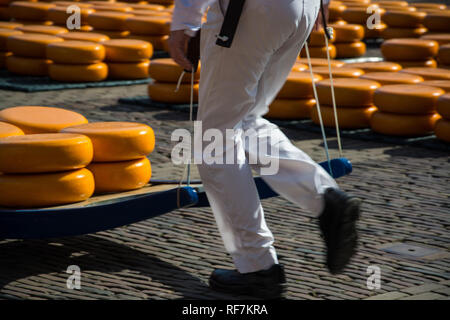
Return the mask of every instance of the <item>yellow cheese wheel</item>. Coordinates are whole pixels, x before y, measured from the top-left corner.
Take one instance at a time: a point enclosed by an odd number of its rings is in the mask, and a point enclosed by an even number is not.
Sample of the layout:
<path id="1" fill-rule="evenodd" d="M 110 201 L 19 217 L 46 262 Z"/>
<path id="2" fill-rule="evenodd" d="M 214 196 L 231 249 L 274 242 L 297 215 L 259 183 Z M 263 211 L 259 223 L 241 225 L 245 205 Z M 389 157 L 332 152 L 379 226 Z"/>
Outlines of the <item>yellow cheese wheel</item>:
<path id="1" fill-rule="evenodd" d="M 429 33 L 423 36 L 421 36 L 422 39 L 431 40 L 437 41 L 440 47 L 447 44 L 450 44 L 450 33 Z M 449 27 L 449 32 L 450 32 L 450 28 Z"/>
<path id="2" fill-rule="evenodd" d="M 417 84 L 423 81 L 422 77 L 416 75 L 396 72 L 369 72 L 360 77 L 364 79 L 375 81 L 379 83 L 383 86 L 385 85 L 400 84 Z"/>
<path id="3" fill-rule="evenodd" d="M 19 23 L 23 25 L 42 25 L 49 26 L 53 25 L 53 22 L 51 21 L 44 21 L 26 20 L 19 20 L 15 19 L 14 21 L 15 23 Z"/>
<path id="4" fill-rule="evenodd" d="M 68 6 L 58 6 L 56 7 L 50 8 L 48 11 L 47 18 L 54 23 L 60 25 L 66 25 L 67 21 L 73 14 L 74 13 L 67 13 L 67 10 Z M 82 25 L 86 25 L 88 23 L 87 19 L 89 14 L 91 14 L 95 12 L 95 10 L 91 8 L 80 8 L 80 21 Z M 79 4 L 74 4 L 77 5 Z"/>
<path id="5" fill-rule="evenodd" d="M 23 131 L 18 127 L 8 123 L 4 122 L 0 122 L 0 138 L 3 138 L 11 136 L 17 136 L 24 135 Z M 0 160 L 1 162 L 1 158 Z"/>
<path id="6" fill-rule="evenodd" d="M 95 29 L 95 32 L 98 33 L 102 34 L 110 38 L 111 39 L 122 39 L 127 38 L 130 34 L 130 32 L 126 30 L 125 31 L 121 31 L 105 30 Z"/>
<path id="7" fill-rule="evenodd" d="M 393 61 L 411 61 L 426 60 L 434 57 L 438 52 L 438 43 L 434 41 L 430 40 L 418 39 L 392 39 L 384 42 L 381 46 L 381 51 L 383 56 L 386 60 Z"/>
<path id="8" fill-rule="evenodd" d="M 89 198 L 94 193 L 94 178 L 92 174 L 89 170 L 83 168 L 78 170 L 53 173 L 29 174 L 31 175 L 21 174 L 10 174 L 0 175 L 0 206 L 8 207 L 31 208 L 45 207 L 73 203 L 83 201 Z"/>
<path id="9" fill-rule="evenodd" d="M 450 143 L 450 120 L 444 119 L 439 119 L 436 123 L 435 125 L 434 132 L 437 138 L 443 141 L 448 142 Z"/>
<path id="10" fill-rule="evenodd" d="M 423 85 L 441 88 L 443 90 L 447 93 L 449 93 L 450 91 L 450 80 L 429 80 L 427 81 L 426 81 L 418 83 L 418 84 Z"/>
<path id="11" fill-rule="evenodd" d="M 35 33 L 39 34 L 58 35 L 68 33 L 68 31 L 66 28 L 55 26 L 35 25 L 27 25 L 19 27 L 15 29 L 21 31 L 24 33 Z"/>
<path id="12" fill-rule="evenodd" d="M 149 16 L 136 16 L 127 18 L 125 23 L 127 28 L 131 33 L 139 35 L 166 35 L 170 33 L 170 23 L 171 19 L 167 17 Z"/>
<path id="13" fill-rule="evenodd" d="M 348 67 L 344 66 L 346 67 L 332 67 L 331 70 L 333 78 L 357 78 L 364 74 L 364 71 L 361 69 Z M 313 67 L 313 71 L 314 73 L 319 75 L 323 78 L 329 78 L 329 68 L 324 66 L 325 67 Z"/>
<path id="14" fill-rule="evenodd" d="M 62 132 L 76 133 L 88 136 L 92 141 L 94 148 L 94 153 L 93 162 L 106 162 L 123 161 L 137 159 L 144 157 L 152 152 L 155 146 L 155 137 L 152 128 L 144 124 L 129 122 L 96 122 L 65 128 Z"/>
<path id="15" fill-rule="evenodd" d="M 1 51 L 5 52 L 7 49 L 7 39 L 9 36 L 22 34 L 22 32 L 18 30 L 12 29 L 6 29 L 0 28 L 0 51 Z"/>
<path id="16" fill-rule="evenodd" d="M 31 33 L 29 34 L 24 34 L 9 36 L 7 39 L 7 45 L 8 51 L 11 51 L 15 55 L 23 57 L 40 58 L 46 58 L 46 46 L 51 43 L 60 42 L 64 40 L 53 35 L 35 34 Z"/>
<path id="17" fill-rule="evenodd" d="M 412 74 L 416 74 L 422 77 L 426 80 L 450 80 L 450 73 L 448 69 L 438 68 L 407 68 L 402 70 L 399 72 L 403 72 Z"/>
<path id="18" fill-rule="evenodd" d="M 91 32 L 68 32 L 70 33 L 60 35 L 58 36 L 66 40 L 84 41 L 97 42 L 102 42 L 110 39 L 109 37 L 103 34 Z"/>
<path id="19" fill-rule="evenodd" d="M 79 65 L 67 64 L 62 64 L 52 63 L 49 68 L 49 74 L 50 78 L 57 81 L 66 82 L 96 82 L 101 81 L 106 79 L 108 74 L 108 66 L 104 63 L 83 64 Z"/>
<path id="20" fill-rule="evenodd" d="M 162 5 L 158 5 L 150 3 L 131 3 L 129 4 L 133 9 L 134 10 L 149 10 L 158 11 L 162 11 L 166 9 L 166 7 Z"/>
<path id="21" fill-rule="evenodd" d="M 150 161 L 146 158 L 136 160 L 115 162 L 102 162 L 91 163 L 87 168 L 93 173 L 95 182 L 95 193 L 100 193 L 121 192 L 131 190 L 138 189 L 146 185 L 149 181 L 151 177 L 151 166 Z"/>
<path id="22" fill-rule="evenodd" d="M 9 72 L 20 75 L 37 76 L 47 76 L 49 67 L 52 63 L 51 60 L 36 58 L 30 58 L 20 57 L 11 55 L 6 57 L 6 67 Z"/>
<path id="23" fill-rule="evenodd" d="M 315 99 L 275 99 L 269 107 L 268 113 L 266 113 L 265 117 L 271 119 L 302 119 L 309 118 L 311 110 L 315 105 Z"/>
<path id="24" fill-rule="evenodd" d="M 333 79 L 334 90 L 335 92 L 336 104 L 341 107 L 361 107 L 372 106 L 373 102 L 373 94 L 376 89 L 380 87 L 379 83 L 372 81 L 363 79 L 343 78 Z M 320 103 L 327 105 L 332 105 L 331 84 L 329 78 L 321 81 L 316 84 Z"/>
<path id="25" fill-rule="evenodd" d="M 310 34 L 308 43 L 310 47 L 323 47 L 326 45 L 325 42 L 325 33 L 323 28 L 322 29 L 315 31 L 314 29 Z M 334 38 L 328 40 L 328 43 L 332 43 L 334 42 Z"/>
<path id="26" fill-rule="evenodd" d="M 386 5 L 396 7 L 406 7 L 409 5 L 407 1 L 399 1 L 381 0 L 371 1 L 381 7 L 385 6 Z"/>
<path id="27" fill-rule="evenodd" d="M 337 43 L 335 44 L 336 48 L 336 57 L 339 58 L 350 58 L 359 57 L 365 54 L 366 50 L 366 46 L 364 42 L 360 41 L 355 41 L 357 42 L 347 43 Z"/>
<path id="28" fill-rule="evenodd" d="M 384 112 L 406 114 L 431 114 L 436 112 L 436 104 L 438 97 L 445 93 L 443 90 L 439 88 L 424 86 L 419 86 L 412 84 L 403 85 L 402 83 L 397 85 L 385 85 L 375 91 L 374 98 L 374 103 L 380 111 Z"/>
<path id="29" fill-rule="evenodd" d="M 384 30 L 388 27 L 387 26 L 385 23 L 381 22 L 380 23 L 376 25 L 371 29 L 370 29 L 366 26 L 364 29 L 364 34 L 365 34 L 364 38 L 381 38 Z"/>
<path id="30" fill-rule="evenodd" d="M 8 156 L 0 157 L 0 172 L 7 173 L 39 173 L 65 171 L 77 169 L 85 167 L 92 161 L 93 153 L 92 143 L 88 137 L 79 134 L 57 133 L 47 133 L 42 134 L 34 134 L 14 136 L 3 139 L 0 139 L 0 152 Z"/>
<path id="31" fill-rule="evenodd" d="M 93 6 L 93 4 L 85 2 L 81 2 L 74 0 L 76 1 L 53 1 L 52 3 L 59 7 L 67 7 L 72 5 L 76 5 L 81 8 L 89 8 Z"/>
<path id="32" fill-rule="evenodd" d="M 383 16 L 383 22 L 387 24 L 389 27 L 406 28 L 411 28 L 420 27 L 427 13 L 418 11 L 413 12 L 403 11 L 392 11 L 388 10 Z"/>
<path id="33" fill-rule="evenodd" d="M 85 41 L 70 41 L 59 42 L 51 44 L 47 46 L 46 54 L 48 59 L 51 59 L 54 63 L 67 64 L 89 64 L 101 62 L 105 57 L 105 50 L 103 45 L 96 43 Z"/>
<path id="34" fill-rule="evenodd" d="M 438 57 L 439 63 L 443 64 L 444 65 L 450 65 L 450 44 L 446 44 L 448 45 L 444 45 L 440 46 L 438 53 Z"/>
<path id="35" fill-rule="evenodd" d="M 329 5 L 329 21 L 335 21 L 341 19 L 343 15 L 343 13 L 347 7 L 341 3 L 336 3 L 332 1 Z"/>
<path id="36" fill-rule="evenodd" d="M 64 128 L 70 126 L 86 123 L 88 122 L 85 117 L 78 113 L 60 108 L 35 106 L 19 106 L 0 110 L 0 121 L 8 122 L 20 128 L 26 134 L 49 133 L 53 133 L 58 132 Z"/>
<path id="37" fill-rule="evenodd" d="M 0 21 L 0 28 L 5 29 L 16 29 L 18 27 L 22 26 L 22 24 L 14 22 L 4 21 Z"/>
<path id="38" fill-rule="evenodd" d="M 127 79 L 131 80 L 136 79 L 144 79 L 149 77 L 149 71 L 150 60 L 145 61 L 130 63 L 113 63 L 111 62 L 107 63 L 108 67 L 108 78 L 113 79 Z"/>
<path id="39" fill-rule="evenodd" d="M 377 111 L 373 115 L 370 121 L 371 129 L 378 133 L 396 136 L 421 136 L 426 135 L 433 131 L 434 126 L 436 122 L 440 117 L 438 114 L 416 115 L 396 114 Z"/>
<path id="40" fill-rule="evenodd" d="M 184 69 L 178 65 L 172 58 L 161 58 L 159 59 L 155 59 L 151 61 L 149 69 L 149 76 L 156 81 L 159 82 L 177 83 L 180 76 Z M 185 74 L 182 80 L 182 83 L 190 83 L 191 79 L 190 74 Z M 194 75 L 195 82 L 198 82 L 200 75 L 200 67 Z"/>
<path id="41" fill-rule="evenodd" d="M 369 122 L 372 115 L 377 109 L 372 106 L 361 108 L 346 108 L 338 107 L 337 110 L 339 127 L 344 129 L 348 129 L 365 128 L 370 126 Z M 333 107 L 324 105 L 320 105 L 321 113 L 324 126 L 329 127 L 335 127 L 335 119 L 334 114 Z M 318 125 L 320 124 L 317 107 L 313 107 L 311 110 L 311 118 L 314 123 Z"/>
<path id="42" fill-rule="evenodd" d="M 353 68 L 357 68 L 362 70 L 366 73 L 373 72 L 396 72 L 402 69 L 401 65 L 391 62 L 381 61 L 379 62 L 371 62 L 351 63 L 347 63 L 346 62 L 345 67 Z"/>
<path id="43" fill-rule="evenodd" d="M 321 58 L 311 58 L 310 61 L 312 66 L 328 66 L 328 62 L 326 58 L 325 59 Z M 329 64 L 333 67 L 340 67 L 344 65 L 345 63 L 341 61 L 335 60 L 331 60 Z M 303 64 L 307 66 L 309 65 L 308 63 L 308 59 L 304 58 L 300 58 L 296 61 Z"/>
<path id="44" fill-rule="evenodd" d="M 114 12 L 95 12 L 88 15 L 87 22 L 88 20 L 88 24 L 96 29 L 105 30 L 119 31 L 123 31 L 128 30 L 125 23 L 126 19 L 132 17 L 133 15 L 128 13 Z"/>
<path id="45" fill-rule="evenodd" d="M 93 5 L 92 8 L 93 9 L 97 12 L 107 11 L 108 12 L 117 12 L 128 13 L 134 10 L 133 9 L 133 8 L 123 5 L 109 5 L 105 3 L 106 4 L 97 5 Z"/>
<path id="46" fill-rule="evenodd" d="M 428 28 L 430 31 L 437 32 L 449 32 L 450 20 L 450 10 L 439 10 L 439 11 L 428 13 L 424 19 L 423 23 L 427 29 Z"/>
<path id="47" fill-rule="evenodd" d="M 47 13 L 49 9 L 56 5 L 49 3 L 20 1 L 16 1 L 11 3 L 9 7 L 11 16 L 15 19 L 20 20 L 28 20 L 43 21 L 47 20 Z"/>
<path id="48" fill-rule="evenodd" d="M 330 20 L 330 22 L 328 23 L 335 25 L 344 25 L 348 23 L 344 20 L 340 19 L 341 20 Z"/>
<path id="49" fill-rule="evenodd" d="M 333 24 L 334 25 L 329 25 L 333 28 L 335 40 L 335 43 L 349 43 L 357 41 L 359 41 L 364 38 L 364 30 L 363 26 L 356 24 L 337 25 Z"/>
<path id="50" fill-rule="evenodd" d="M 312 80 L 309 72 L 291 72 L 285 82 L 283 86 L 279 92 L 277 96 L 278 99 L 297 99 L 312 98 L 313 96 Z M 322 80 L 322 76 L 313 74 L 315 82 Z"/>
<path id="51" fill-rule="evenodd" d="M 129 39 L 133 39 L 145 41 L 151 43 L 155 51 L 156 50 L 161 50 L 168 51 L 166 47 L 166 42 L 168 41 L 169 37 L 168 35 L 139 35 L 131 34 L 126 37 Z"/>
<path id="52" fill-rule="evenodd" d="M 13 54 L 9 52 L 1 52 L 0 50 L 0 69 L 2 69 L 6 68 L 6 63 L 7 57 L 11 56 Z"/>
<path id="53" fill-rule="evenodd" d="M 436 108 L 437 112 L 444 118 L 448 120 L 450 120 L 450 94 L 447 93 L 440 96 L 437 101 Z"/>
<path id="54" fill-rule="evenodd" d="M 161 102 L 173 104 L 188 104 L 190 101 L 190 97 L 191 91 L 190 84 L 181 84 L 179 90 L 175 92 L 176 87 L 176 83 L 164 83 L 156 82 L 148 85 L 148 92 L 150 99 L 157 102 Z M 194 84 L 194 102 L 198 102 L 198 84 Z"/>
<path id="55" fill-rule="evenodd" d="M 344 20 L 352 24 L 358 24 L 365 25 L 370 16 L 374 14 L 376 12 L 382 16 L 384 15 L 385 11 L 385 10 L 381 8 L 376 5 L 367 5 L 369 6 L 355 7 L 347 7 L 344 11 L 342 17 Z M 370 10 L 371 13 L 367 13 L 367 10 Z"/>
<path id="56" fill-rule="evenodd" d="M 301 63 L 297 61 L 294 64 L 294 65 L 291 70 L 291 71 L 296 72 L 302 72 L 308 69 L 308 65 Z"/>
<path id="57" fill-rule="evenodd" d="M 333 44 L 329 44 L 328 49 L 328 51 L 326 46 L 322 47 L 309 47 L 309 51 L 311 59 L 312 58 L 327 58 L 327 51 L 329 52 L 330 58 L 330 59 L 334 59 L 336 56 L 336 48 Z M 306 48 L 302 49 L 301 54 L 302 57 L 306 57 Z"/>
<path id="58" fill-rule="evenodd" d="M 161 17 L 165 17 L 169 18 L 172 16 L 171 13 L 163 11 L 148 10 L 140 9 L 138 10 L 133 10 L 132 13 L 135 16 L 146 16 Z"/>
<path id="59" fill-rule="evenodd" d="M 401 65 L 403 70 L 405 68 L 420 67 L 435 68 L 437 67 L 437 63 L 436 60 L 431 58 L 431 59 L 415 61 L 398 61 L 394 62 L 397 63 Z"/>
<path id="60" fill-rule="evenodd" d="M 401 28 L 389 27 L 384 30 L 383 31 L 381 36 L 385 39 L 407 38 L 417 38 L 423 35 L 427 32 L 427 29 L 423 27 L 411 28 Z"/>
<path id="61" fill-rule="evenodd" d="M 153 48 L 151 44 L 147 42 L 141 40 L 127 39 L 114 39 L 101 42 L 105 46 L 106 52 L 106 56 L 105 60 L 111 62 L 138 62 L 148 60 L 152 56 L 153 52 Z"/>

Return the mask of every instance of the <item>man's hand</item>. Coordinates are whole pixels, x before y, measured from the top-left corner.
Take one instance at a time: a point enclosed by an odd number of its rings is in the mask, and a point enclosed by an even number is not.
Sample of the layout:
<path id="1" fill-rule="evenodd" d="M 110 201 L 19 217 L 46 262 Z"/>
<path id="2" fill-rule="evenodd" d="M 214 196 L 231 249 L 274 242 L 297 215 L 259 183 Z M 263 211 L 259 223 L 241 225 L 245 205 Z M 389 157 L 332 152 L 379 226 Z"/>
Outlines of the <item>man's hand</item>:
<path id="1" fill-rule="evenodd" d="M 168 42 L 169 50 L 170 55 L 174 61 L 180 65 L 184 70 L 192 70 L 192 65 L 186 56 L 187 49 L 190 37 L 184 33 L 184 30 L 175 30 L 170 33 L 170 37 Z"/>
<path id="2" fill-rule="evenodd" d="M 313 28 L 313 31 L 318 31 L 323 28 L 323 23 L 322 10 L 320 9 L 319 8 L 319 13 L 316 20 L 315 24 Z M 329 11 L 329 4 L 324 4 L 323 7 L 325 15 L 326 20 L 328 23 Z"/>

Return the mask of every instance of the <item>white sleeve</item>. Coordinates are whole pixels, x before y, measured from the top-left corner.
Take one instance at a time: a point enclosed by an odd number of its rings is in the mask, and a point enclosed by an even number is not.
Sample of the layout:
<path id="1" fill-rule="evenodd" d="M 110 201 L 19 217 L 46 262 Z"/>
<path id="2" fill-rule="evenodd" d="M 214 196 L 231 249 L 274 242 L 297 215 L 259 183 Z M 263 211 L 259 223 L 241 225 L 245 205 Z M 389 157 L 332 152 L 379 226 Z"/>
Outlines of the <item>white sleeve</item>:
<path id="1" fill-rule="evenodd" d="M 194 32 L 198 31 L 201 26 L 203 16 L 207 9 L 214 0 L 175 0 L 175 8 L 174 8 L 171 26 L 171 31 L 178 30 L 188 30 Z"/>

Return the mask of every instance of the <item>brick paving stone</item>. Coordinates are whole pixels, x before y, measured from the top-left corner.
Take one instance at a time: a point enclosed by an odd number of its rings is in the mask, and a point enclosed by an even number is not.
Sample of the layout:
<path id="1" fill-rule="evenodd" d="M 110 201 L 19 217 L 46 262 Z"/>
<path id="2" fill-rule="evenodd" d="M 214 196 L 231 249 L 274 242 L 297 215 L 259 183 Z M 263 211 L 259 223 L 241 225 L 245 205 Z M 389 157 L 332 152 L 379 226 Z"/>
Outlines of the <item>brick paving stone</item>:
<path id="1" fill-rule="evenodd" d="M 429 283 L 431 284 L 426 284 L 418 286 L 407 288 L 400 291 L 410 294 L 418 294 L 422 293 L 436 290 L 445 288 L 445 286 L 441 284 L 437 283 Z"/>
<path id="2" fill-rule="evenodd" d="M 423 293 L 415 295 L 402 298 L 399 300 L 435 300 L 443 298 L 445 298 L 445 296 L 441 295 L 431 292 L 425 292 L 427 293 Z"/>
<path id="3" fill-rule="evenodd" d="M 370 297 L 365 299 L 366 300 L 395 300 L 409 296 L 408 295 L 408 294 L 400 292 L 397 292 L 393 291 L 395 292 L 390 292 L 382 294 L 376 295 Z"/>

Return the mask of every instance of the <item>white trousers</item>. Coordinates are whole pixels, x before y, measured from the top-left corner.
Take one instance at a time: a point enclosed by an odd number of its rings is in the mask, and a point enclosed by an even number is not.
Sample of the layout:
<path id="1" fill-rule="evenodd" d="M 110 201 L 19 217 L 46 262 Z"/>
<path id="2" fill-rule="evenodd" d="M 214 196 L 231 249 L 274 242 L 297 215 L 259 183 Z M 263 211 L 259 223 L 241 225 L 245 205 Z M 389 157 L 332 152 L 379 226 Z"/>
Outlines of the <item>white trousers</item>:
<path id="1" fill-rule="evenodd" d="M 255 136 L 269 138 L 272 149 L 276 151 L 279 168 L 276 174 L 262 176 L 271 188 L 287 199 L 317 216 L 323 209 L 323 191 L 329 187 L 337 188 L 337 184 L 324 169 L 302 151 L 295 147 L 277 126 L 262 118 L 286 79 L 315 22 L 320 6 L 320 0 L 247 0 L 231 48 L 216 46 L 216 36 L 220 31 L 228 1 L 223 1 L 223 12 L 218 2 L 214 3 L 209 10 L 206 23 L 202 26 L 201 45 L 201 79 L 199 95 L 199 107 L 197 120 L 202 122 L 203 132 L 208 129 L 217 129 L 224 133 L 228 129 L 254 130 Z M 278 262 L 273 244 L 274 238 L 265 221 L 264 214 L 252 175 L 252 168 L 260 172 L 261 165 L 243 161 L 235 164 L 200 164 L 198 168 L 225 247 L 232 257 L 238 272 L 245 273 L 266 269 Z M 232 150 L 224 148 L 224 152 L 233 152 L 239 157 L 249 158 L 253 154 L 239 133 L 225 139 L 232 146 Z M 202 137 L 197 135 L 196 142 Z"/>

